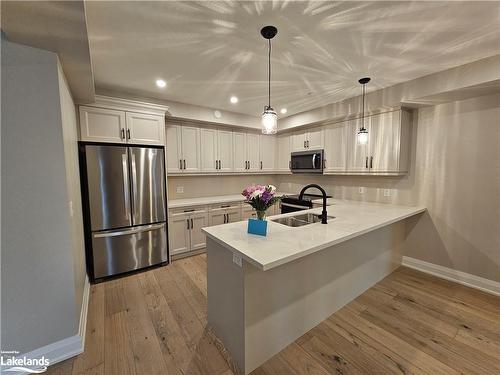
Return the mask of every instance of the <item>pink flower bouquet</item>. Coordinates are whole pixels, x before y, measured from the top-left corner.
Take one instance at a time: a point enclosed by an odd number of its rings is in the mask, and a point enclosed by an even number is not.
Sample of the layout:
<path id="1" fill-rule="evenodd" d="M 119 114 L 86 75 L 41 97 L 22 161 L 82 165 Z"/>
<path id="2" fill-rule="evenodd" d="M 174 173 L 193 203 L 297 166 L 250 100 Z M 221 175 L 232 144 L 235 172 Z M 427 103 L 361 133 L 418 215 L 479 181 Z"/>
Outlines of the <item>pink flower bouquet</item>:
<path id="1" fill-rule="evenodd" d="M 245 203 L 247 203 L 255 209 L 257 213 L 258 219 L 263 220 L 265 217 L 265 211 L 270 207 L 280 200 L 280 198 L 276 196 L 276 187 L 272 185 L 254 185 L 246 187 L 243 191 L 242 194 L 246 199 Z"/>

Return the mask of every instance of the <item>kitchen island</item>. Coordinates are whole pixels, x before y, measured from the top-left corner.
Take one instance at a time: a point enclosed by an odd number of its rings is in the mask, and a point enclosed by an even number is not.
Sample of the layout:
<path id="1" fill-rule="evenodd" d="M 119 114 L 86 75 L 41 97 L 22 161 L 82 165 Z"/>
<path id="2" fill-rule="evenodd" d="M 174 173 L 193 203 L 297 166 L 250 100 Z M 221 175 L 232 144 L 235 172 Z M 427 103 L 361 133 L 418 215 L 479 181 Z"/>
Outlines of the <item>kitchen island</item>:
<path id="1" fill-rule="evenodd" d="M 207 241 L 208 323 L 227 351 L 231 361 L 238 372 L 246 375 L 333 313 L 389 274 L 401 264 L 402 254 L 406 233 L 405 219 L 424 212 L 425 208 L 337 200 L 333 199 L 327 210 L 330 217 L 327 224 L 316 223 L 298 227 L 291 227 L 274 222 L 273 219 L 310 212 L 320 214 L 321 208 L 275 216 L 268 219 L 268 237 L 253 236 L 246 233 L 246 221 L 205 228 Z"/>

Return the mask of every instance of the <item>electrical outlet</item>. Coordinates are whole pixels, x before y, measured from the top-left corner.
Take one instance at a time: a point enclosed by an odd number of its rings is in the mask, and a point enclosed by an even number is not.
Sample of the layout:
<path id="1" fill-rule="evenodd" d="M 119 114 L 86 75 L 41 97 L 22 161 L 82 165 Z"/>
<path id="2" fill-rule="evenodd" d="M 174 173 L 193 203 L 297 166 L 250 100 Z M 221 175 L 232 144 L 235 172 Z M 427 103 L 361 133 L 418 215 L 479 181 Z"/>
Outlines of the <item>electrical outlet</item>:
<path id="1" fill-rule="evenodd" d="M 365 190 L 365 187 L 359 187 L 358 192 L 360 194 L 364 194 Z"/>
<path id="2" fill-rule="evenodd" d="M 184 193 L 184 187 L 182 186 L 177 186 L 176 191 L 176 192 L 180 194 Z"/>
<path id="3" fill-rule="evenodd" d="M 233 253 L 233 263 L 237 264 L 240 267 L 242 267 L 242 258 L 239 254 Z"/>
<path id="4" fill-rule="evenodd" d="M 391 195 L 391 189 L 384 189 L 384 197 L 390 197 Z"/>

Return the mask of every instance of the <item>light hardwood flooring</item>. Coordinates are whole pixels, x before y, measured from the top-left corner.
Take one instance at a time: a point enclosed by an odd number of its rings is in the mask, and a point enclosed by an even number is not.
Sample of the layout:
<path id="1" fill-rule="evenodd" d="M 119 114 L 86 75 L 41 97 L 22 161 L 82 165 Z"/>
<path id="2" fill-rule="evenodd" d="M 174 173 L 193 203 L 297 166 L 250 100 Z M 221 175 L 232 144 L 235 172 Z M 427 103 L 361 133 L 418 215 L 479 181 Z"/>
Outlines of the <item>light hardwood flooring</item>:
<path id="1" fill-rule="evenodd" d="M 399 269 L 290 345 L 253 372 L 252 375 L 401 374 L 500 374 L 500 298 L 477 291 L 406 268 Z M 233 374 L 208 334 L 206 318 L 206 255 L 201 255 L 176 261 L 170 265 L 127 277 L 91 286 L 85 352 L 79 356 L 50 367 L 47 374 L 76 375 L 124 375 L 128 374 L 209 375 L 228 375 Z"/>

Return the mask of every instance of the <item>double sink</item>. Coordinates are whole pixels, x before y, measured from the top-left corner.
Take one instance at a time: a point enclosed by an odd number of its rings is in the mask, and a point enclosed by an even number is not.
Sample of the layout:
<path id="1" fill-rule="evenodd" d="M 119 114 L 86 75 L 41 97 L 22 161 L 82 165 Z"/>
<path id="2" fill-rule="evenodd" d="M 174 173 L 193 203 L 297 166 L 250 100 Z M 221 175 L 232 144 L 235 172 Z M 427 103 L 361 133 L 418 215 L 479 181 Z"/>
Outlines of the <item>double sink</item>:
<path id="1" fill-rule="evenodd" d="M 283 225 L 293 227 L 299 227 L 315 223 L 321 222 L 322 216 L 317 214 L 311 213 L 302 214 L 291 216 L 274 219 L 270 220 Z M 327 218 L 332 219 L 335 217 L 328 215 Z"/>

